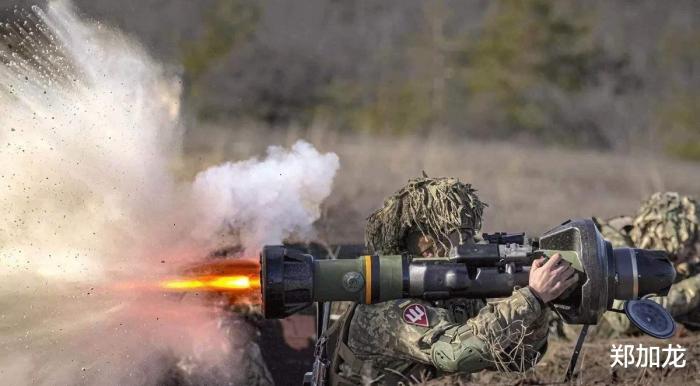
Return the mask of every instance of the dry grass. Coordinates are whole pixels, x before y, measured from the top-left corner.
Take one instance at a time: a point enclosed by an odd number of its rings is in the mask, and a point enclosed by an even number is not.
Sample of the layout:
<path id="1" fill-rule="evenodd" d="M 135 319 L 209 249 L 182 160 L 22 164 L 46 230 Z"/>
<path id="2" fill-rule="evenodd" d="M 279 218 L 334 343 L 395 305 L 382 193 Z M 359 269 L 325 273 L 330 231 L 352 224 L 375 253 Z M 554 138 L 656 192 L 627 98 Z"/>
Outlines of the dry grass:
<path id="1" fill-rule="evenodd" d="M 643 198 L 656 190 L 674 190 L 700 197 L 700 165 L 671 160 L 648 154 L 629 155 L 526 146 L 507 143 L 486 143 L 466 140 L 449 141 L 437 135 L 430 137 L 379 138 L 362 135 L 345 135 L 320 129 L 271 131 L 259 128 L 230 128 L 218 126 L 203 128 L 187 136 L 184 147 L 185 157 L 178 170 L 185 179 L 204 167 L 226 160 L 239 160 L 263 154 L 268 145 L 289 145 L 302 137 L 321 150 L 337 153 L 341 161 L 341 168 L 335 182 L 334 191 L 325 204 L 323 218 L 318 222 L 319 237 L 331 243 L 362 242 L 364 218 L 381 204 L 385 196 L 395 191 L 411 177 L 418 176 L 424 170 L 431 176 L 455 176 L 479 189 L 480 197 L 490 205 L 485 212 L 485 231 L 522 231 L 538 234 L 568 218 L 576 217 L 609 216 L 634 212 Z"/>

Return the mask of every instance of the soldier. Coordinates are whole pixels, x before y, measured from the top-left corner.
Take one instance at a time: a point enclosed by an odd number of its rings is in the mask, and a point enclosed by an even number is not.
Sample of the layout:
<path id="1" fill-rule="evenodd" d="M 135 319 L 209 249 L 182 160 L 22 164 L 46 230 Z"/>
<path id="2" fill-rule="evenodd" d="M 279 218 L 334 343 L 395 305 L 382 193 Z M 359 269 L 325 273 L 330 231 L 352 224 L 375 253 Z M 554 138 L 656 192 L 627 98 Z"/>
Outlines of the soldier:
<path id="1" fill-rule="evenodd" d="M 657 192 L 642 204 L 635 218 L 625 224 L 621 222 L 615 224 L 602 222 L 601 231 L 606 238 L 610 238 L 614 246 L 627 246 L 639 248 L 663 250 L 667 252 L 677 271 L 677 281 L 671 288 L 667 296 L 651 298 L 663 306 L 678 321 L 690 329 L 700 328 L 700 258 L 700 234 L 699 227 L 700 207 L 693 198 L 672 192 Z M 613 330 L 603 335 L 618 335 L 635 331 L 629 321 L 623 314 L 609 312 L 605 314 L 601 329 L 605 331 L 605 323 Z M 620 307 L 622 303 L 616 302 L 614 306 Z"/>
<path id="2" fill-rule="evenodd" d="M 354 305 L 348 308 L 338 321 L 324 335 L 331 356 L 330 385 L 380 384 L 385 385 L 418 383 L 437 378 L 444 383 L 449 373 L 463 375 L 484 370 L 523 371 L 534 365 L 545 351 L 548 333 L 546 303 L 555 298 L 577 281 L 577 276 L 572 268 L 556 254 L 549 261 L 537 260 L 530 271 L 529 286 L 515 290 L 511 297 L 489 304 L 482 300 L 466 299 L 432 302 L 416 299 L 395 300 L 373 305 Z M 384 206 L 369 217 L 366 229 L 366 243 L 370 252 L 386 254 L 407 254 L 424 257 L 445 256 L 453 244 L 473 242 L 475 234 L 480 230 L 483 205 L 471 186 L 453 178 L 426 178 L 415 179 L 384 202 Z"/>
<path id="3" fill-rule="evenodd" d="M 632 241 L 630 233 L 633 228 L 633 224 L 634 218 L 630 216 L 619 216 L 604 220 L 594 217 L 593 219 L 604 238 L 609 241 L 610 241 L 614 248 L 625 247 L 632 247 L 634 243 Z"/>

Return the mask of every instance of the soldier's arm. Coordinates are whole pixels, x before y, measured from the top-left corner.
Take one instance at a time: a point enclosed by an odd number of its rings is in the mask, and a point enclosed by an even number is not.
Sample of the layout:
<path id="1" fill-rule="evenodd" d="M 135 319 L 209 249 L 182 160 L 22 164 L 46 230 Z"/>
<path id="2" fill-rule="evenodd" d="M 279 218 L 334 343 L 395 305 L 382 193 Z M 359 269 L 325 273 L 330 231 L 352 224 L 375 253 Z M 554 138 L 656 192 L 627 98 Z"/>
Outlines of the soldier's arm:
<path id="1" fill-rule="evenodd" d="M 359 305 L 354 315 L 349 332 L 349 345 L 352 350 L 364 357 L 381 356 L 406 359 L 435 365 L 438 369 L 448 372 L 475 372 L 486 368 L 522 371 L 532 366 L 545 350 L 548 327 L 548 314 L 543 303 L 555 299 L 578 280 L 575 271 L 568 263 L 563 263 L 560 255 L 556 254 L 546 261 L 542 259 L 535 260 L 530 268 L 529 285 L 516 291 L 508 298 L 487 305 L 474 317 L 463 323 L 456 323 L 443 309 L 432 307 L 426 302 L 417 299 L 387 302 L 374 305 Z"/>
<path id="2" fill-rule="evenodd" d="M 527 287 L 515 291 L 511 297 L 487 305 L 474 317 L 463 323 L 456 323 L 445 309 L 431 306 L 428 302 L 416 299 L 391 301 L 373 305 L 358 305 L 353 317 L 348 336 L 348 346 L 362 360 L 377 357 L 388 357 L 430 364 L 445 372 L 475 372 L 485 369 L 498 369 L 499 365 L 515 370 L 523 370 L 531 366 L 545 349 L 548 330 L 548 318 L 546 309 Z M 425 311 L 425 318 L 417 318 Z"/>
<path id="3" fill-rule="evenodd" d="M 530 270 L 528 287 L 516 290 L 510 298 L 489 305 L 482 310 L 479 315 L 456 329 L 448 330 L 431 349 L 431 361 L 439 368 L 445 371 L 475 372 L 487 368 L 502 370 L 523 371 L 533 366 L 544 352 L 548 330 L 548 316 L 544 303 L 555 299 L 579 280 L 575 270 L 569 263 L 564 262 L 559 254 L 554 254 L 550 258 L 534 260 Z"/>
<path id="4" fill-rule="evenodd" d="M 548 322 L 546 308 L 528 287 L 516 290 L 511 297 L 489 304 L 475 317 L 469 320 L 464 324 L 447 329 L 432 345 L 430 351 L 431 362 L 438 368 L 446 372 L 475 372 L 485 369 L 493 369 L 509 371 L 523 371 L 534 365 L 545 351 L 548 331 Z"/>
<path id="5" fill-rule="evenodd" d="M 662 305 L 674 318 L 686 315 L 700 306 L 700 275 L 696 275 L 681 281 L 673 285 L 669 291 L 668 295 L 664 297 L 655 297 L 651 299 Z"/>

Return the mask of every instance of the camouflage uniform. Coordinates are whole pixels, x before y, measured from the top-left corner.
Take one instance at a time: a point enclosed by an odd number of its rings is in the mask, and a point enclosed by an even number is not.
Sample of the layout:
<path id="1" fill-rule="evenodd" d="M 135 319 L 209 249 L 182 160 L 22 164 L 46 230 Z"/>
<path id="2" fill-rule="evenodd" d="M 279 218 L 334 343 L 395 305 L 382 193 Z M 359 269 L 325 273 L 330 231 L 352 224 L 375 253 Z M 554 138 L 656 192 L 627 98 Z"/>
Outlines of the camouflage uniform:
<path id="1" fill-rule="evenodd" d="M 633 244 L 630 233 L 633 227 L 634 218 L 629 216 L 619 216 L 604 220 L 593 218 L 593 219 L 602 235 L 605 239 L 611 242 L 612 246 L 616 248 L 623 247 L 632 247 Z"/>
<path id="2" fill-rule="evenodd" d="M 453 383 L 469 374 L 485 369 L 509 371 L 522 371 L 532 366 L 545 352 L 548 332 L 546 307 L 527 287 L 514 290 L 512 297 L 488 304 L 479 299 L 452 299 L 448 301 L 429 302 L 419 299 L 401 299 L 373 305 L 352 305 L 328 331 L 332 361 L 330 380 L 332 385 L 371 384 L 413 384 L 435 379 L 442 384 Z M 370 216 L 366 232 L 366 241 L 370 251 L 386 254 L 397 254 L 407 252 L 406 238 L 408 233 L 417 229 L 436 240 L 448 240 L 446 236 L 458 230 L 461 235 L 471 235 L 480 230 L 483 207 L 471 186 L 450 178 L 418 178 L 410 181 L 408 185 L 384 202 L 384 207 Z M 426 317 L 423 324 L 411 322 L 405 315 L 410 309 L 425 311 Z"/>
<path id="3" fill-rule="evenodd" d="M 692 198 L 671 192 L 659 193 L 654 194 L 642 204 L 635 218 L 630 221 L 615 221 L 602 222 L 601 231 L 606 238 L 610 240 L 615 247 L 625 246 L 649 249 L 658 249 L 666 251 L 677 268 L 677 280 L 666 297 L 654 297 L 653 300 L 659 303 L 679 322 L 692 329 L 700 328 L 700 285 L 698 245 L 700 238 L 698 230 L 700 208 Z M 631 332 L 635 330 L 626 316 L 620 313 L 606 312 L 601 325 L 601 334 L 612 336 Z M 615 301 L 614 308 L 622 308 L 622 302 Z M 607 325 L 612 331 L 607 331 Z"/>

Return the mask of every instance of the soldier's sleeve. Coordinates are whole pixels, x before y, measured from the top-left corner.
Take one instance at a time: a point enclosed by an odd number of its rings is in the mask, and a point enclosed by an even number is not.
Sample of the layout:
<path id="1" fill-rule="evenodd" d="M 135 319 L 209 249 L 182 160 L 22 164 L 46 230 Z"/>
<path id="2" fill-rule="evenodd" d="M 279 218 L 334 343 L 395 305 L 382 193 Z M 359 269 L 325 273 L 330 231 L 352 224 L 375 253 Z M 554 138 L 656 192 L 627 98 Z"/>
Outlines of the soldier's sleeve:
<path id="1" fill-rule="evenodd" d="M 651 299 L 662 305 L 674 318 L 686 315 L 700 306 L 700 274 L 680 281 L 672 286 L 667 296 L 663 297 L 655 297 Z"/>
<path id="2" fill-rule="evenodd" d="M 349 328 L 348 346 L 363 359 L 387 357 L 432 364 L 444 372 L 476 372 L 484 369 L 523 370 L 533 365 L 545 349 L 548 330 L 548 316 L 540 302 L 527 287 L 515 291 L 511 297 L 487 305 L 474 317 L 462 324 L 456 323 L 445 309 L 431 306 L 428 302 L 416 299 L 396 300 L 373 305 L 358 305 Z"/>
<path id="3" fill-rule="evenodd" d="M 475 372 L 485 369 L 495 369 L 505 371 L 523 371 L 531 367 L 539 360 L 546 349 L 548 329 L 548 315 L 545 308 L 527 287 L 516 290 L 511 297 L 489 304 L 481 310 L 479 314 L 462 325 L 454 326 L 446 330 L 431 346 L 431 361 L 437 368 L 447 372 Z"/>
<path id="4" fill-rule="evenodd" d="M 430 346 L 442 333 L 455 325 L 445 309 L 433 306 L 428 302 L 418 299 L 401 299 L 370 305 L 358 305 L 354 313 L 348 334 L 348 345 L 353 352 L 360 354 L 363 358 L 386 357 L 420 362 L 430 364 Z"/>

